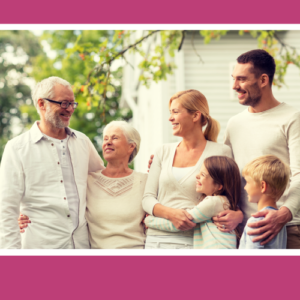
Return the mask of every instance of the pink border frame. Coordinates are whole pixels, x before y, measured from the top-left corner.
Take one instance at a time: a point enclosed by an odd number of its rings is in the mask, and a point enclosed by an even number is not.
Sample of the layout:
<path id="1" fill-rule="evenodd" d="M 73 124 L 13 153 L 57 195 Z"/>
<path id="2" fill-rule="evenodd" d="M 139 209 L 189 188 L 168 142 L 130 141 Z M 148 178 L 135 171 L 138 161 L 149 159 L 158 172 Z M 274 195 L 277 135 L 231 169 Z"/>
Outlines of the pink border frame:
<path id="1" fill-rule="evenodd" d="M 119 1 L 121 0 L 101 2 L 95 0 L 85 1 L 69 1 L 53 0 L 50 2 L 43 2 L 36 0 L 29 0 L 25 1 L 1 1 L 1 17 L 0 22 L 3 24 L 277 24 L 296 24 L 300 23 L 299 12 L 299 1 L 295 0 L 287 0 L 283 2 L 254 0 L 241 2 L 237 0 L 224 1 L 220 0 L 214 1 L 208 1 L 190 0 L 181 2 L 154 0 L 143 2 L 136 0 Z"/>
<path id="2" fill-rule="evenodd" d="M 1 272 L 1 299 L 95 299 L 141 298 L 178 299 L 197 297 L 235 299 L 249 299 L 258 298 L 271 299 L 296 298 L 299 293 L 297 288 L 299 256 L 262 256 L 115 256 L 0 256 Z M 88 2 L 60 1 L 43 2 L 35 0 L 22 1 L 6 1 L 1 4 L 1 24 L 153 24 L 300 24 L 299 1 L 286 1 L 279 4 L 255 0 L 246 2 L 236 1 L 192 1 L 176 2 L 155 0 L 144 2 L 135 0 L 127 1 L 101 2 L 92 0 Z"/>
<path id="3" fill-rule="evenodd" d="M 226 256 L 212 257 L 199 257 L 195 256 L 181 257 L 176 256 L 138 257 L 127 256 L 119 257 L 104 256 L 100 257 L 91 256 L 87 257 L 75 256 L 67 257 L 59 256 L 55 257 L 1 257 L 1 299 L 36 299 L 40 300 L 57 299 L 184 299 L 239 299 L 244 300 L 251 299 L 297 299 L 298 291 L 299 271 L 292 271 L 299 267 L 300 257 L 241 257 L 230 257 Z"/>

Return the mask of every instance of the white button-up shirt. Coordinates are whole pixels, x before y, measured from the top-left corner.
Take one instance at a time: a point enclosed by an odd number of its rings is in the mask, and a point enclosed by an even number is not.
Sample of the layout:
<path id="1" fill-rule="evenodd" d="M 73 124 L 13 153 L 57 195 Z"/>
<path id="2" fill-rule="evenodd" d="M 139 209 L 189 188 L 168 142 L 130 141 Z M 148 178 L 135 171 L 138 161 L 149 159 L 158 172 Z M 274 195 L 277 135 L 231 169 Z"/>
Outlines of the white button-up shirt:
<path id="1" fill-rule="evenodd" d="M 73 222 L 73 228 L 76 229 L 78 225 L 78 220 L 79 198 L 77 189 L 74 176 L 72 164 L 70 154 L 68 147 L 68 141 L 70 137 L 68 134 L 66 139 L 61 140 L 50 137 L 45 135 L 47 139 L 54 143 L 57 151 L 60 164 L 62 171 L 64 185 L 66 193 L 66 198 L 70 212 L 71 218 Z"/>
<path id="2" fill-rule="evenodd" d="M 79 197 L 78 210 L 78 227 L 74 230 L 67 199 L 64 183 L 62 170 L 55 144 L 46 138 L 35 123 L 29 131 L 13 139 L 7 143 L 3 155 L 0 170 L 0 248 L 89 248 L 87 225 L 85 217 L 86 205 L 86 193 L 88 172 L 93 172 L 104 168 L 102 160 L 88 137 L 80 132 L 66 128 L 66 132 L 70 136 L 68 144 L 77 191 Z M 20 234 L 17 221 L 20 211 L 29 217 L 31 221 L 24 233 Z"/>

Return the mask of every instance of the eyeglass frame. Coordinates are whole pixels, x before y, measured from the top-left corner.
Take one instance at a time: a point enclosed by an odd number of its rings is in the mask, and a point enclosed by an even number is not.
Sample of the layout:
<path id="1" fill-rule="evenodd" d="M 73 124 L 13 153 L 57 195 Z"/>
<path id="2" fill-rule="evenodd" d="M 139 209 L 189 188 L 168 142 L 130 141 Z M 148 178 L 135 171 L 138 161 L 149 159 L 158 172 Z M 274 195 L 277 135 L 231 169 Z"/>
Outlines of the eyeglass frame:
<path id="1" fill-rule="evenodd" d="M 71 105 L 72 105 L 72 108 L 75 110 L 78 106 L 78 102 L 70 102 L 66 100 L 60 101 L 62 102 L 51 100 L 52 99 L 42 98 L 43 99 L 48 101 L 54 103 L 60 104 L 60 107 L 66 109 Z M 62 103 L 67 103 L 67 106 L 66 107 L 62 107 Z M 75 104 L 76 106 L 75 108 L 74 106 Z"/>

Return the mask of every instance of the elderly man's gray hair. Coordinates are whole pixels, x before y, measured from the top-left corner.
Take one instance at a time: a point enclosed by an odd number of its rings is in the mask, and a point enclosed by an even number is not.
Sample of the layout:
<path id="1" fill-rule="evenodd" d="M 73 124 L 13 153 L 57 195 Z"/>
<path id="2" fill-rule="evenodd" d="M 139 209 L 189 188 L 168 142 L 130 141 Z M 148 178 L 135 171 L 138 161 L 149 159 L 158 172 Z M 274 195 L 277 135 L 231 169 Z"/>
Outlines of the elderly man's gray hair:
<path id="1" fill-rule="evenodd" d="M 131 154 L 129 158 L 128 164 L 129 163 L 131 163 L 137 154 L 139 150 L 140 146 L 141 138 L 139 133 L 136 129 L 126 122 L 124 121 L 113 121 L 106 125 L 106 127 L 104 129 L 103 134 L 105 135 L 106 130 L 112 127 L 117 127 L 121 129 L 129 144 L 133 143 L 136 147 L 135 148 Z"/>
<path id="2" fill-rule="evenodd" d="M 58 84 L 68 87 L 72 90 L 72 88 L 71 84 L 67 81 L 59 77 L 52 76 L 43 80 L 36 85 L 32 92 L 32 96 L 33 102 L 39 114 L 40 112 L 38 105 L 38 99 L 43 98 L 47 98 L 52 99 L 55 97 L 54 92 L 54 87 L 57 83 Z"/>

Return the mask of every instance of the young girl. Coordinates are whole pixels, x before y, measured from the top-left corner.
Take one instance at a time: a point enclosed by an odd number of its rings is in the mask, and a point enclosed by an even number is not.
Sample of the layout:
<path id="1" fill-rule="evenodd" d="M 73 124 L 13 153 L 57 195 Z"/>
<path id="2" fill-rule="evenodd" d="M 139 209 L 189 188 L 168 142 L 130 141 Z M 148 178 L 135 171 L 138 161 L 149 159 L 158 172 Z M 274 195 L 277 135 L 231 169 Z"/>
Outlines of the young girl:
<path id="1" fill-rule="evenodd" d="M 198 205 L 187 212 L 192 216 L 192 222 L 199 223 L 194 230 L 194 249 L 216 249 L 237 248 L 237 240 L 238 232 L 222 233 L 210 219 L 224 210 L 230 209 L 236 211 L 238 208 L 237 204 L 240 198 L 241 188 L 241 184 L 240 173 L 237 165 L 232 158 L 224 156 L 213 156 L 205 159 L 199 173 L 196 177 L 196 191 L 204 196 Z M 176 232 L 180 231 L 169 220 L 152 216 L 147 216 L 144 223 L 148 227 L 170 232 Z"/>

